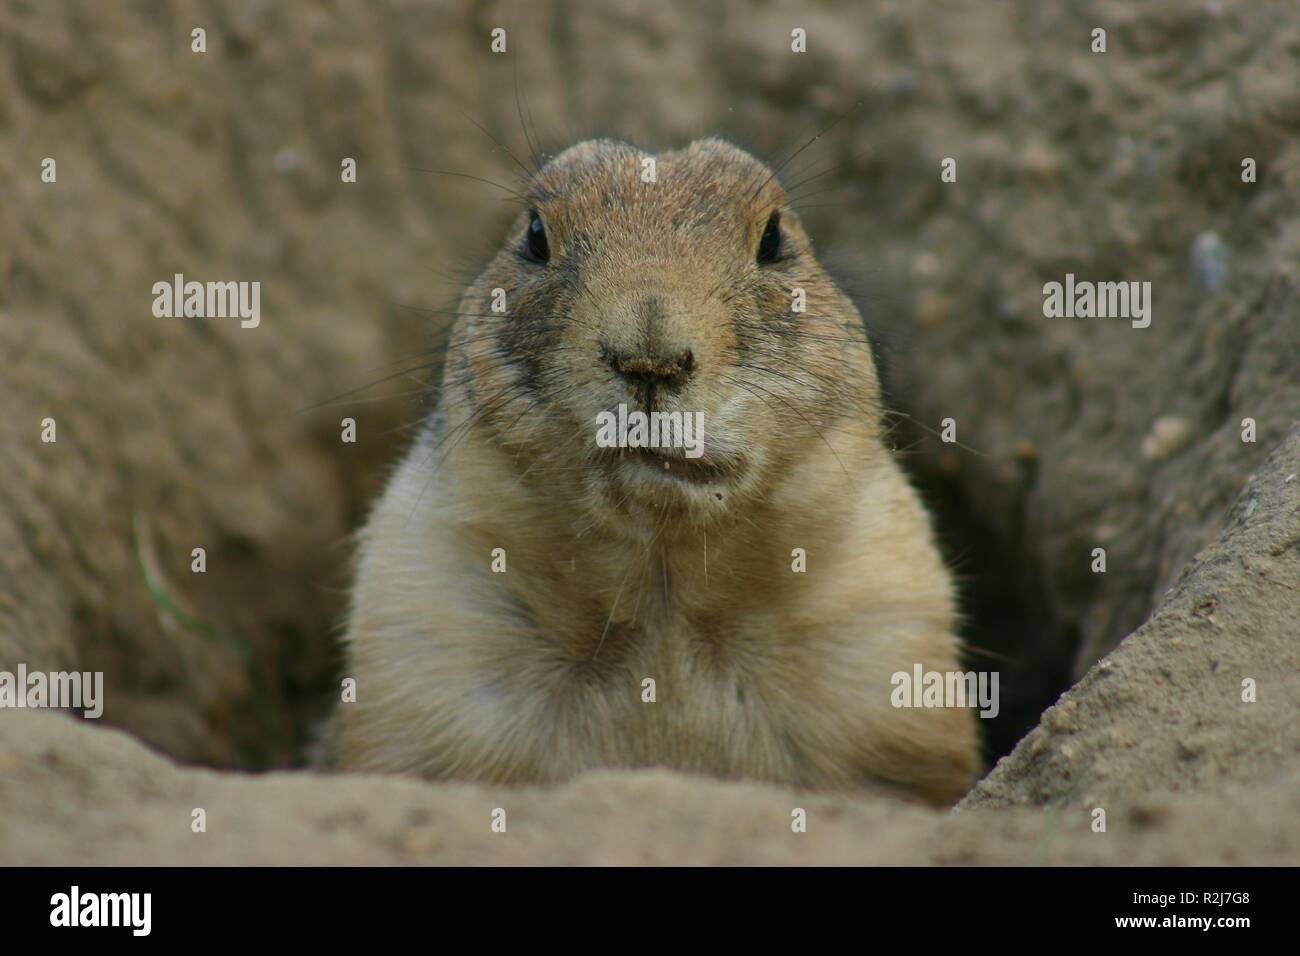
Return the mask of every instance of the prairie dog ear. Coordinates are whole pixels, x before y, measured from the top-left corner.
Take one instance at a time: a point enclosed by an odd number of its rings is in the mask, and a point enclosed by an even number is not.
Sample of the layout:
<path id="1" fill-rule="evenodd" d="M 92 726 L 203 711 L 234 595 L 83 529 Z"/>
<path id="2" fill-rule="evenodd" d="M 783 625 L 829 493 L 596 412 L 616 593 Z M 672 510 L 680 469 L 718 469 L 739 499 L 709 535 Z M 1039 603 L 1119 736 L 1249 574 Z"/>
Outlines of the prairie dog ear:
<path id="1" fill-rule="evenodd" d="M 766 164 L 747 151 L 723 139 L 711 137 L 693 142 L 682 152 L 693 160 L 695 165 L 715 175 L 719 180 L 732 186 L 742 198 L 755 198 L 764 188 L 774 196 L 783 196 L 781 186 L 773 170 Z"/>
<path id="2" fill-rule="evenodd" d="M 749 153 L 726 140 L 716 137 L 709 137 L 693 141 L 687 148 L 687 152 L 703 157 L 718 157 L 725 160 L 739 161 L 753 163 L 759 162 Z"/>
<path id="3" fill-rule="evenodd" d="M 687 153 L 706 160 L 715 160 L 721 163 L 747 168 L 759 169 L 771 173 L 770 168 L 751 153 L 726 140 L 715 137 L 711 137 L 694 141 L 686 148 Z"/>
<path id="4" fill-rule="evenodd" d="M 545 164 L 540 172 L 543 177 L 549 172 L 561 172 L 602 165 L 618 158 L 635 158 L 646 154 L 641 150 L 624 142 L 608 139 L 593 139 L 578 143 L 562 151 Z"/>

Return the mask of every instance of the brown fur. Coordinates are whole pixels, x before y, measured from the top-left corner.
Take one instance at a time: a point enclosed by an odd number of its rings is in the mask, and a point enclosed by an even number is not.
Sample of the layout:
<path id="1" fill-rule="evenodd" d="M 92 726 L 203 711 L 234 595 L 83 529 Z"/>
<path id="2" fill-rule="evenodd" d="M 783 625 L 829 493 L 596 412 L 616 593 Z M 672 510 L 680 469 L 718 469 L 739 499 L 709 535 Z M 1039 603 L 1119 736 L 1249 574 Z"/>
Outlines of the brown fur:
<path id="1" fill-rule="evenodd" d="M 822 789 L 890 783 L 937 801 L 953 801 L 969 786 L 978 765 L 970 710 L 893 708 L 890 677 L 895 671 L 958 669 L 952 593 L 923 509 L 880 439 L 877 373 L 856 310 L 814 260 L 808 239 L 769 169 L 732 145 L 711 139 L 657 157 L 657 183 L 641 181 L 643 152 L 619 143 L 585 142 L 557 157 L 532 180 L 527 198 L 545 224 L 551 259 L 544 265 L 521 259 L 527 212 L 461 302 L 438 412 L 397 471 L 364 531 L 347 638 L 358 700 L 340 707 L 337 748 L 341 767 L 502 782 L 558 781 L 592 767 L 657 765 Z M 706 457 L 723 479 L 701 484 L 660 474 L 634 455 L 595 447 L 597 413 L 648 398 L 656 409 L 704 412 Z M 691 372 L 676 391 L 637 392 L 610 364 L 616 354 L 643 371 L 689 348 Z M 779 208 L 786 260 L 759 266 L 754 255 L 769 214 Z M 807 312 L 790 311 L 794 287 L 806 289 Z M 491 311 L 493 288 L 506 290 L 507 313 Z M 807 551 L 807 573 L 792 572 L 794 548 Z M 494 548 L 505 549 L 507 572 L 489 569 Z M 642 702 L 644 678 L 656 681 L 657 701 Z"/>

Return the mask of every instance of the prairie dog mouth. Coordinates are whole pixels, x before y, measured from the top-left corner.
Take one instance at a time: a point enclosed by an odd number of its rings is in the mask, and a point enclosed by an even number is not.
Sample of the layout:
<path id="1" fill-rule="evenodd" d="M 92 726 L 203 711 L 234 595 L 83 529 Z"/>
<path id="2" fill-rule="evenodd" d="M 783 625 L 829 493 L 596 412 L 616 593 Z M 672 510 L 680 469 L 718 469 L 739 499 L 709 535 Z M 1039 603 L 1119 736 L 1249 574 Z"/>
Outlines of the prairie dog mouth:
<path id="1" fill-rule="evenodd" d="M 644 411 L 620 402 L 616 411 L 607 409 L 596 415 L 595 444 L 620 466 L 642 473 L 653 471 L 662 478 L 695 485 L 707 485 L 726 481 L 735 476 L 743 462 L 742 456 L 706 450 L 704 439 L 704 414 L 700 411 Z"/>
<path id="2" fill-rule="evenodd" d="M 695 484 L 706 484 L 726 481 L 739 470 L 739 460 L 707 455 L 692 459 L 679 454 L 667 453 L 655 449 L 642 448 L 630 450 L 632 458 L 645 468 L 669 478 Z"/>

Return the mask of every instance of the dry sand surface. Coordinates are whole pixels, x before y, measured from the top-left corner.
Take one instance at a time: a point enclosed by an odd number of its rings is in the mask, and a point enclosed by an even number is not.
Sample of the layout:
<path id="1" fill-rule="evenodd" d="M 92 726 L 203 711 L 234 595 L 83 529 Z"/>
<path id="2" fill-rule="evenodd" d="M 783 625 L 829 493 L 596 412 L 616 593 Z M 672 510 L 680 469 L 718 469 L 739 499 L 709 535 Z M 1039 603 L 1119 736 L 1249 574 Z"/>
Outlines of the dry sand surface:
<path id="1" fill-rule="evenodd" d="M 722 0 L 705 23 L 690 2 L 571 4 L 166 2 L 131 4 L 7 3 L 0 12 L 0 155 L 7 170 L 0 222 L 0 669 L 104 671 L 107 703 L 100 723 L 33 711 L 0 710 L 0 863 L 1300 863 L 1300 12 L 1290 0 L 1060 4 L 1016 2 L 753 4 Z M 809 795 L 655 771 L 593 774 L 549 790 L 503 790 L 295 771 L 339 678 L 335 642 L 353 530 L 426 402 L 446 303 L 512 211 L 494 186 L 429 172 L 448 169 L 508 182 L 511 168 L 491 137 L 523 150 L 515 77 L 548 149 L 600 132 L 659 147 L 721 133 L 766 156 L 784 156 L 837 115 L 844 118 L 788 168 L 822 257 L 859 300 L 887 365 L 899 450 L 938 515 L 946 548 L 963 578 L 971 644 L 1000 661 L 1005 714 L 990 731 L 990 754 L 1008 753 L 955 811 L 942 812 L 879 796 Z M 175 273 L 262 281 L 262 326 L 154 319 L 150 288 Z M 1153 282 L 1154 323 L 1043 319 L 1041 286 L 1065 275 Z M 955 417 L 964 449 L 942 445 L 924 427 Z M 487 31 L 507 27 L 511 56 L 486 54 Z M 809 54 L 789 54 L 790 25 L 808 29 Z M 357 418 L 358 444 L 337 441 L 342 416 Z M 208 28 L 209 53 L 189 52 L 192 27 Z M 960 158 L 957 184 L 938 180 L 944 156 Z M 1087 49 L 1093 26 L 1109 29 L 1105 55 Z M 338 181 L 345 156 L 358 158 L 358 183 Z M 206 548 L 208 572 L 190 574 L 191 548 Z M 57 159 L 58 183 L 40 182 L 42 158 Z M 1088 570 L 1093 547 L 1107 549 L 1106 574 Z M 807 833 L 791 833 L 792 808 L 808 810 Z M 1242 157 L 1257 161 L 1258 181 L 1241 183 Z M 39 441 L 44 418 L 57 420 L 58 442 Z M 505 835 L 488 827 L 495 807 L 507 810 Z M 208 832 L 190 831 L 201 806 Z"/>

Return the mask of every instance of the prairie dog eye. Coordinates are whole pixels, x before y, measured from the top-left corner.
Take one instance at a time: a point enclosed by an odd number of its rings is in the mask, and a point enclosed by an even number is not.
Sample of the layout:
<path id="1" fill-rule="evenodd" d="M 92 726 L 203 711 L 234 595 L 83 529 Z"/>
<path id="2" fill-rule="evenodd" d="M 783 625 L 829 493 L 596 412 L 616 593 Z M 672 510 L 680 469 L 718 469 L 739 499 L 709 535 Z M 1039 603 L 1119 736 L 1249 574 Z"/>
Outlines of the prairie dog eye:
<path id="1" fill-rule="evenodd" d="M 544 263 L 549 261 L 549 247 L 545 227 L 536 211 L 531 211 L 529 223 L 526 232 L 526 246 L 529 257 L 536 262 Z"/>
<path id="2" fill-rule="evenodd" d="M 780 212 L 773 212 L 767 222 L 761 237 L 756 256 L 756 261 L 760 265 L 770 264 L 776 261 L 781 252 Z"/>

